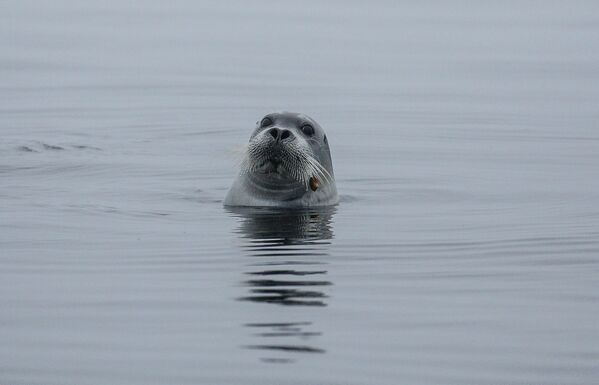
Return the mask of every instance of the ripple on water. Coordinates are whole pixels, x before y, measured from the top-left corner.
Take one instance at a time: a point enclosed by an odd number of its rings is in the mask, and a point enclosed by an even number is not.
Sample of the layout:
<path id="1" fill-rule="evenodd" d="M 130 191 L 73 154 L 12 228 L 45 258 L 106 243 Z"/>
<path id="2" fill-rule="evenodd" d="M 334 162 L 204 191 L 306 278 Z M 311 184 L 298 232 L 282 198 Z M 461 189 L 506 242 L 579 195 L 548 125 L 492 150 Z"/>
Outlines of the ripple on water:
<path id="1" fill-rule="evenodd" d="M 325 278 L 328 271 L 322 268 L 327 264 L 328 250 L 333 236 L 331 222 L 336 209 L 286 211 L 282 210 L 246 208 L 229 208 L 230 213 L 238 218 L 239 224 L 238 232 L 245 241 L 241 248 L 248 259 L 246 275 L 256 278 L 242 280 L 243 286 L 248 288 L 248 295 L 240 296 L 237 300 L 276 306 L 299 307 L 326 307 L 328 295 L 326 288 L 334 284 Z M 312 344 L 306 345 L 307 340 L 317 345 L 322 332 L 314 329 L 316 323 L 312 321 L 266 322 L 247 323 L 243 326 L 254 329 L 260 327 L 260 332 L 252 334 L 264 342 L 243 346 L 248 349 L 264 351 L 269 356 L 261 356 L 260 360 L 267 363 L 288 363 L 296 361 L 295 354 L 306 353 L 326 353 L 325 349 Z"/>

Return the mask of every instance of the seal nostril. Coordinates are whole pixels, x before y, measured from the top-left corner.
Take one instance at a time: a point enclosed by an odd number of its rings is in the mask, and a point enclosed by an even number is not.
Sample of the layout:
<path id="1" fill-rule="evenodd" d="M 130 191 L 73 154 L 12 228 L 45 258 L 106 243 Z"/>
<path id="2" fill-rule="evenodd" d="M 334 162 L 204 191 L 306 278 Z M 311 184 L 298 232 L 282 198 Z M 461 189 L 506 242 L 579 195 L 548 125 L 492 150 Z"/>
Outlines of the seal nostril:
<path id="1" fill-rule="evenodd" d="M 281 134 L 281 140 L 283 140 L 289 137 L 290 135 L 290 134 L 289 130 L 283 130 Z"/>
<path id="2" fill-rule="evenodd" d="M 278 129 L 274 128 L 273 128 L 268 131 L 271 136 L 276 139 L 277 139 L 278 135 Z"/>

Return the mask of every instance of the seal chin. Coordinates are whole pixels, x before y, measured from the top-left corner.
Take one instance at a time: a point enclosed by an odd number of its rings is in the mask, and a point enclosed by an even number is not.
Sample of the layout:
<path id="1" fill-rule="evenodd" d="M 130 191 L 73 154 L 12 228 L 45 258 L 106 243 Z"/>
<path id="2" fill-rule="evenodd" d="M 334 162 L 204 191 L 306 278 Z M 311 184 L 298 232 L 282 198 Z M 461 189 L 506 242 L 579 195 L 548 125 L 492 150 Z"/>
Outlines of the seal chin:
<path id="1" fill-rule="evenodd" d="M 279 183 L 283 181 L 290 183 L 300 183 L 302 182 L 295 179 L 293 174 L 287 170 L 284 161 L 270 159 L 263 162 L 263 163 L 254 173 L 258 175 L 263 179 L 269 180 L 275 183 Z"/>

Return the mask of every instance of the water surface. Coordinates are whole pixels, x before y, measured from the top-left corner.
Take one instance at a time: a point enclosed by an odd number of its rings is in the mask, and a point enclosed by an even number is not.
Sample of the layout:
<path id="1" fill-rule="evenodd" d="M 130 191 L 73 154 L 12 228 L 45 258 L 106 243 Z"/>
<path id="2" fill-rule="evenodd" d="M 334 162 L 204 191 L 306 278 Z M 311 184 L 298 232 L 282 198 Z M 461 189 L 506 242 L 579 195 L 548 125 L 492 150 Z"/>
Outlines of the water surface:
<path id="1" fill-rule="evenodd" d="M 242 2 L 58 2 L 3 1 L 0 11 L 0 383 L 13 384 L 483 384 L 594 384 L 599 376 L 599 130 L 599 8 L 595 2 L 423 2 L 413 5 L 394 2 Z M 304 111 L 324 127 L 330 142 L 341 203 L 331 210 L 287 211 L 223 209 L 222 200 L 235 175 L 235 152 L 246 142 L 256 121 L 272 110 Z"/>

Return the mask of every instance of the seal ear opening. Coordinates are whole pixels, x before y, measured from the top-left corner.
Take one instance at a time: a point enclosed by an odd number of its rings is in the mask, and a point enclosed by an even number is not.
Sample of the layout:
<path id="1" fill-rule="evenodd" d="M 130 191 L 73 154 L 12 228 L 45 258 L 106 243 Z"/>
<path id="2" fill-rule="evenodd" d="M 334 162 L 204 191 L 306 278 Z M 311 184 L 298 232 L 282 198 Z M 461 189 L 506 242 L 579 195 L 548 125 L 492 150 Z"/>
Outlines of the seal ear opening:
<path id="1" fill-rule="evenodd" d="M 328 140 L 326 135 L 325 133 L 323 140 L 325 144 L 328 144 Z"/>

